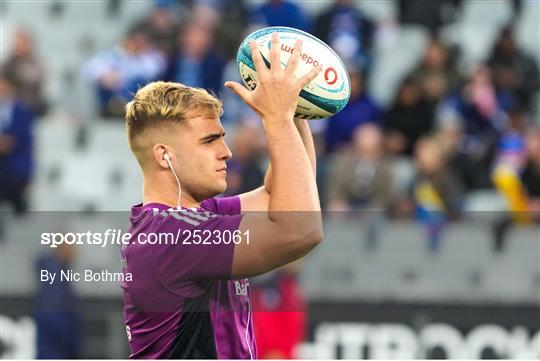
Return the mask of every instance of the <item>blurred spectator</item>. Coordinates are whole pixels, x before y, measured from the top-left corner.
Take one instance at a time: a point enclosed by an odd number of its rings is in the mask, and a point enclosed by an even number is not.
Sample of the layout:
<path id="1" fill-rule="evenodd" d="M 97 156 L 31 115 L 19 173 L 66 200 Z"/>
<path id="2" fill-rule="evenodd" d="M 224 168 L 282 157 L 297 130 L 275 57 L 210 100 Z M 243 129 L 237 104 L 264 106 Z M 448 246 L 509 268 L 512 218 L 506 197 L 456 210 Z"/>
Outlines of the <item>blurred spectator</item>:
<path id="1" fill-rule="evenodd" d="M 243 0 L 223 0 L 219 2 L 220 8 L 219 12 L 221 17 L 216 32 L 216 46 L 221 54 L 228 59 L 232 59 L 236 60 L 237 51 L 239 46 L 246 34 L 244 34 L 248 24 L 249 12 Z"/>
<path id="2" fill-rule="evenodd" d="M 522 223 L 527 223 L 533 221 L 540 222 L 540 129 L 536 128 L 531 128 L 524 135 L 525 144 L 524 161 L 521 165 L 519 173 L 516 169 L 511 168 L 511 163 L 506 162 L 495 168 L 494 177 L 499 190 L 506 199 L 510 213 L 506 215 L 496 222 L 494 226 L 494 250 L 498 252 L 504 250 L 507 239 L 506 235 L 508 230 L 515 222 Z"/>
<path id="3" fill-rule="evenodd" d="M 381 112 L 378 106 L 365 89 L 365 74 L 357 67 L 350 67 L 349 72 L 351 83 L 351 94 L 349 102 L 343 110 L 329 119 L 326 131 L 326 152 L 332 152 L 349 143 L 354 129 L 359 126 L 366 123 L 380 123 Z"/>
<path id="4" fill-rule="evenodd" d="M 465 139 L 463 126 L 462 122 L 454 118 L 447 118 L 438 122 L 437 121 L 436 131 L 434 135 L 442 149 L 446 158 L 448 166 L 463 185 L 467 191 L 470 185 L 474 184 L 475 174 L 477 172 L 468 156 L 463 152 Z"/>
<path id="5" fill-rule="evenodd" d="M 388 207 L 392 196 L 392 175 L 390 163 L 383 153 L 383 140 L 381 131 L 375 124 L 365 124 L 355 129 L 351 147 L 338 152 L 332 156 L 330 173 L 327 175 L 326 186 L 328 192 L 327 203 L 327 211 L 344 211 L 356 209 L 365 209 L 374 208 L 382 211 Z"/>
<path id="6" fill-rule="evenodd" d="M 259 25 L 272 26 L 283 26 L 295 28 L 309 32 L 311 27 L 311 21 L 301 8 L 293 2 L 284 0 L 267 0 L 253 11 L 251 23 Z"/>
<path id="7" fill-rule="evenodd" d="M 163 55 L 168 59 L 173 56 L 175 47 L 176 37 L 179 30 L 179 27 L 174 16 L 169 7 L 165 6 L 156 6 L 148 16 L 136 26 L 144 31 L 153 47 L 162 52 Z"/>
<path id="8" fill-rule="evenodd" d="M 511 27 L 505 27 L 501 32 L 495 44 L 491 55 L 488 62 L 493 71 L 493 77 L 496 85 L 514 95 L 522 106 L 526 107 L 530 111 L 534 110 L 532 102 L 536 93 L 540 90 L 540 77 L 537 63 L 533 58 L 519 49 L 515 39 L 513 31 Z"/>
<path id="9" fill-rule="evenodd" d="M 384 125 L 386 136 L 387 147 L 392 154 L 400 154 L 411 155 L 418 139 L 422 136 L 430 132 L 433 126 L 433 120 L 429 105 L 423 96 L 419 82 L 412 78 L 406 78 L 398 89 L 397 96 L 394 103 L 384 117 Z"/>
<path id="10" fill-rule="evenodd" d="M 366 219 L 366 227 L 359 231 L 364 233 L 366 242 L 366 250 L 374 250 L 377 244 L 381 222 L 390 206 L 393 199 L 393 192 L 394 180 L 390 160 L 384 156 L 383 135 L 379 127 L 373 124 L 365 124 L 360 126 L 354 131 L 352 144 L 350 148 L 342 150 L 331 157 L 329 164 L 330 170 L 325 181 L 325 189 L 328 193 L 326 199 L 327 203 L 326 210 L 331 211 L 357 211 L 364 210 L 363 215 Z M 354 217 L 358 217 L 358 213 L 354 213 Z"/>
<path id="11" fill-rule="evenodd" d="M 316 18 L 314 26 L 314 34 L 320 39 L 331 46 L 345 62 L 358 61 L 364 66 L 368 66 L 370 58 L 370 53 L 374 31 L 374 25 L 371 20 L 361 13 L 355 5 L 352 0 L 335 0 L 327 9 Z"/>
<path id="12" fill-rule="evenodd" d="M 221 120 L 223 124 L 226 128 L 240 122 L 246 118 L 256 118 L 257 124 L 259 121 L 256 113 L 233 92 L 225 88 L 220 97 L 224 105 L 223 107 L 224 111 Z M 235 58 L 228 61 L 225 66 L 223 73 L 223 79 L 229 81 L 235 81 L 241 83 L 243 82 L 238 69 L 236 58 Z"/>
<path id="13" fill-rule="evenodd" d="M 181 83 L 193 87 L 198 87 L 210 90 L 217 94 L 221 91 L 223 75 L 225 64 L 224 60 L 214 51 L 214 38 L 213 29 L 204 23 L 193 21 L 189 21 L 178 35 L 178 49 L 169 66 L 166 76 L 168 80 Z"/>
<path id="14" fill-rule="evenodd" d="M 430 251 L 434 253 L 438 251 L 441 237 L 444 226 L 448 220 L 458 216 L 460 211 L 463 198 L 463 188 L 461 182 L 455 176 L 452 169 L 449 168 L 443 149 L 435 137 L 423 137 L 416 142 L 415 151 L 415 162 L 417 174 L 413 184 L 413 196 L 416 206 L 417 217 L 421 222 L 425 224 L 428 234 L 429 246 Z"/>
<path id="15" fill-rule="evenodd" d="M 503 133 L 498 143 L 497 152 L 496 165 L 502 165 L 512 168 L 517 174 L 522 172 L 526 157 L 525 134 L 527 127 L 527 120 L 523 109 L 517 106 L 509 110 L 508 115 L 507 129 Z"/>
<path id="16" fill-rule="evenodd" d="M 497 90 L 492 82 L 489 68 L 482 65 L 474 69 L 463 87 L 446 98 L 441 104 L 437 112 L 437 122 L 442 123 L 450 121 L 462 124 L 464 133 L 464 138 L 460 149 L 466 156 L 475 170 L 473 176 L 468 185 L 469 189 L 488 188 L 492 186 L 490 171 L 497 144 L 506 126 L 507 120 L 507 110 L 512 106 L 512 99 L 507 92 Z"/>
<path id="17" fill-rule="evenodd" d="M 42 90 L 45 77 L 45 70 L 41 62 L 36 55 L 35 48 L 31 34 L 26 29 L 18 28 L 14 34 L 11 52 L 6 61 L 2 66 L 2 71 L 13 75 L 13 79 L 15 83 L 18 98 L 24 103 L 32 108 L 37 115 L 43 115 L 47 109 L 47 105 Z"/>
<path id="18" fill-rule="evenodd" d="M 509 119 L 507 128 L 500 138 L 497 148 L 497 154 L 492 172 L 493 181 L 498 191 L 506 200 L 508 209 L 513 219 L 519 222 L 528 221 L 526 192 L 519 178 L 526 160 L 525 134 L 526 126 L 526 122 L 525 115 L 522 110 L 518 108 L 514 108 L 509 113 Z"/>
<path id="19" fill-rule="evenodd" d="M 100 112 L 103 117 L 123 117 L 125 104 L 139 87 L 162 76 L 166 66 L 165 58 L 158 51 L 151 47 L 146 33 L 140 27 L 130 30 L 120 45 L 96 55 L 87 62 L 84 67 L 84 74 L 95 83 L 98 96 Z"/>
<path id="20" fill-rule="evenodd" d="M 436 35 L 441 26 L 454 20 L 456 14 L 461 3 L 461 0 L 439 0 L 435 1 L 417 0 L 398 0 L 400 21 L 403 24 L 417 24 L 423 26 L 434 35 Z"/>
<path id="21" fill-rule="evenodd" d="M 419 81 L 421 87 L 425 98 L 430 108 L 431 115 L 433 116 L 438 103 L 446 96 L 448 92 L 456 89 L 460 84 L 460 76 L 455 67 L 452 57 L 448 48 L 437 38 L 433 38 L 425 50 L 422 61 L 418 67 L 413 71 L 411 76 Z"/>
<path id="22" fill-rule="evenodd" d="M 20 102 L 16 94 L 14 78 L 5 73 L 0 73 L 0 203 L 7 203 L 13 207 L 17 214 L 25 213 L 28 207 L 25 193 L 31 181 L 34 170 L 33 143 L 34 114 L 30 108 Z"/>
<path id="23" fill-rule="evenodd" d="M 260 140 L 265 139 L 259 128 L 252 125 L 244 123 L 239 125 L 235 131 L 233 137 L 232 150 L 234 157 L 227 162 L 227 185 L 228 183 L 226 194 L 233 195 L 248 192 L 262 185 L 264 181 L 264 174 L 260 165 L 264 147 Z"/>
<path id="24" fill-rule="evenodd" d="M 540 215 L 540 129 L 536 128 L 531 128 L 526 135 L 526 146 L 527 156 L 524 168 L 521 174 L 521 179 L 527 191 L 529 199 L 529 211 L 536 212 L 536 216 Z"/>
<path id="25" fill-rule="evenodd" d="M 68 272 L 75 256 L 75 247 L 64 243 L 55 248 L 53 253 L 42 256 L 36 261 L 36 271 L 38 275 L 45 271 L 56 275 L 54 282 L 41 282 L 35 300 L 34 319 L 36 323 L 37 339 L 37 359 L 74 359 L 80 357 L 81 335 L 81 322 L 79 314 L 79 302 L 71 286 L 71 282 L 59 280 L 61 271 Z"/>
<path id="26" fill-rule="evenodd" d="M 195 23 L 203 24 L 214 32 L 218 25 L 221 19 L 220 11 L 223 5 L 220 0 L 193 0 L 192 5 L 188 8 L 190 9 L 185 20 Z"/>
<path id="27" fill-rule="evenodd" d="M 252 296 L 254 324 L 258 355 L 262 359 L 293 359 L 297 357 L 294 350 L 306 339 L 307 315 L 307 304 L 297 277 L 298 271 L 298 262 L 294 262 L 275 271 L 255 278 L 252 284 Z"/>

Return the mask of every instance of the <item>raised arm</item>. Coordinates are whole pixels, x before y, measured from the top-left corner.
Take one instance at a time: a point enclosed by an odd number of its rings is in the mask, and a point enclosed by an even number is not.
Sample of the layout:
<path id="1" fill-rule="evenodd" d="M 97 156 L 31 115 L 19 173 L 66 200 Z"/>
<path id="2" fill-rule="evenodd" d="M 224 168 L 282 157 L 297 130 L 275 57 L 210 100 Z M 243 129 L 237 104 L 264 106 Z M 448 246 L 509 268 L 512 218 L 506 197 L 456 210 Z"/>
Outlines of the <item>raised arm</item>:
<path id="1" fill-rule="evenodd" d="M 295 119 L 294 122 L 302 140 L 303 144 L 308 156 L 314 174 L 316 177 L 316 153 L 312 134 L 309 126 L 307 120 L 303 119 Z M 266 172 L 264 182 L 264 189 L 269 193 L 271 192 L 272 180 L 272 168 L 270 163 Z"/>
<path id="2" fill-rule="evenodd" d="M 270 162 L 266 171 L 263 185 L 251 191 L 239 195 L 241 203 L 242 212 L 257 211 L 266 211 L 268 210 L 272 181 L 272 166 Z M 316 174 L 316 155 L 314 143 L 311 131 L 306 119 L 295 119 L 294 122 L 310 161 L 315 176 Z"/>
<path id="3" fill-rule="evenodd" d="M 322 224 L 319 201 L 313 166 L 310 161 L 301 133 L 307 130 L 307 123 L 296 127 L 293 118 L 300 90 L 320 72 L 320 67 L 315 68 L 309 73 L 298 79 L 294 75 L 301 50 L 301 42 L 297 43 L 286 69 L 282 69 L 279 62 L 279 39 L 277 34 L 273 34 L 270 56 L 271 69 L 267 69 L 254 42 L 250 44 L 252 55 L 259 77 L 259 83 L 253 92 L 235 82 L 227 82 L 226 86 L 233 90 L 238 95 L 261 116 L 268 144 L 268 149 L 272 168 L 267 212 L 252 212 L 245 215 L 240 225 L 242 234 L 249 230 L 249 245 L 246 239 L 235 247 L 232 273 L 234 278 L 252 276 L 266 272 L 293 261 L 306 254 L 322 240 Z"/>

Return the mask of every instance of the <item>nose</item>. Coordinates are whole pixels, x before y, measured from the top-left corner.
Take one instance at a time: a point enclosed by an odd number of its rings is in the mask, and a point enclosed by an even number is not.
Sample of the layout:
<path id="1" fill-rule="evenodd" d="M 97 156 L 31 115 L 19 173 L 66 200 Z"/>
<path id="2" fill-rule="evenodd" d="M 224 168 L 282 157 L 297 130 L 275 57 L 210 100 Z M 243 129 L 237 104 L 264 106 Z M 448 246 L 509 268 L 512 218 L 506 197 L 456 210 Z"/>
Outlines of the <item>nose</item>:
<path id="1" fill-rule="evenodd" d="M 222 149 L 220 153 L 220 160 L 226 160 L 231 159 L 232 155 L 232 153 L 231 151 L 225 142 L 222 139 Z"/>

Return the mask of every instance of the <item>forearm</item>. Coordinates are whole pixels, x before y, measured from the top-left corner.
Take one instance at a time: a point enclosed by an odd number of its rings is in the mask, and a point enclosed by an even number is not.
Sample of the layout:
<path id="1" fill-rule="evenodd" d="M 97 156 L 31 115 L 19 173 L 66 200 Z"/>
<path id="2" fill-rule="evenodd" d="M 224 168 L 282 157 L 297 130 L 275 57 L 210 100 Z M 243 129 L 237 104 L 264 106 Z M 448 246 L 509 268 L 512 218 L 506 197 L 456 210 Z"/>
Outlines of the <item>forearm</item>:
<path id="1" fill-rule="evenodd" d="M 316 175 L 316 154 L 315 147 L 312 134 L 307 120 L 303 119 L 295 119 L 295 125 L 298 130 L 310 161 L 311 166 L 313 171 L 313 174 Z"/>
<path id="2" fill-rule="evenodd" d="M 307 120 L 303 119 L 296 119 L 294 120 L 296 128 L 298 131 L 303 143 L 305 151 L 306 151 L 314 174 L 316 177 L 316 153 L 312 134 Z M 267 192 L 271 194 L 272 176 L 272 166 L 271 161 L 265 174 L 264 181 L 264 186 Z"/>
<path id="3" fill-rule="evenodd" d="M 294 126 L 291 124 L 284 127 L 277 128 L 272 125 L 265 125 L 268 143 L 271 166 L 266 177 L 269 181 L 268 188 L 272 189 L 269 207 L 270 211 L 286 210 L 290 211 L 297 210 L 301 211 L 312 210 L 319 210 L 320 208 L 317 189 L 313 169 L 310 158 L 305 150 L 304 142 L 299 133 L 294 132 Z M 283 210 L 282 206 L 286 206 Z"/>

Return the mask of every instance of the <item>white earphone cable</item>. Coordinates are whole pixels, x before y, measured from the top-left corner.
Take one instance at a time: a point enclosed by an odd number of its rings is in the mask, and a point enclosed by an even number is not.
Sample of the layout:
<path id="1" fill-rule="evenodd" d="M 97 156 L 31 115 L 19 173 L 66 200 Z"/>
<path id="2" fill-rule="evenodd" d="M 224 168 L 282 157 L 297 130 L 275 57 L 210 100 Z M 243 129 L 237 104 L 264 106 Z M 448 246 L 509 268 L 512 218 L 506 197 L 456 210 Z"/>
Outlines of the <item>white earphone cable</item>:
<path id="1" fill-rule="evenodd" d="M 177 208 L 180 209 L 181 209 L 180 201 L 181 199 L 181 187 L 179 179 L 173 167 L 169 157 L 166 153 L 164 157 L 164 158 L 167 162 L 176 180 L 178 187 L 178 193 Z"/>

